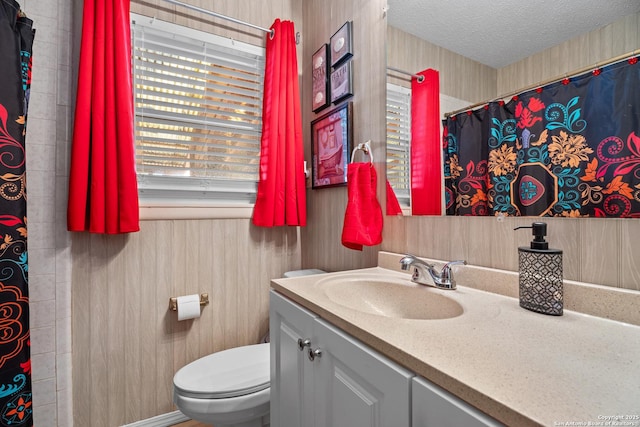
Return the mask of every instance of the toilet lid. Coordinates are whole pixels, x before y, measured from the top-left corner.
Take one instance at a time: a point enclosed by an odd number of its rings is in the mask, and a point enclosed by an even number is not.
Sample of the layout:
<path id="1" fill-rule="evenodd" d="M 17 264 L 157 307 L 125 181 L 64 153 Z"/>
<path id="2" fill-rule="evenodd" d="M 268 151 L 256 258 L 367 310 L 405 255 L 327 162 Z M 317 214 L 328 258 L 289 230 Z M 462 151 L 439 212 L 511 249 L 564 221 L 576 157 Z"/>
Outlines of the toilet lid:
<path id="1" fill-rule="evenodd" d="M 198 398 L 224 398 L 235 397 L 257 392 L 268 388 L 270 384 L 270 356 L 269 343 L 234 348 L 215 353 L 201 358 L 181 368 L 175 375 L 173 380 L 175 389 L 183 396 Z"/>

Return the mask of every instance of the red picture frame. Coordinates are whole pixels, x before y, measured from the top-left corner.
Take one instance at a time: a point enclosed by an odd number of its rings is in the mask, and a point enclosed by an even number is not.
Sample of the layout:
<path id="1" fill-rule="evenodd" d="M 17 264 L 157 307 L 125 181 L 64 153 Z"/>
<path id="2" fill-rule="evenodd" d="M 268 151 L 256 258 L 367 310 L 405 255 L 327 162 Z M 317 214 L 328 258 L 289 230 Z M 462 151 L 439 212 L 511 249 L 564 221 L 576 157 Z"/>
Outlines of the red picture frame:
<path id="1" fill-rule="evenodd" d="M 312 148 L 312 188 L 319 188 L 346 185 L 347 179 L 347 166 L 350 160 L 351 149 L 353 137 L 352 114 L 352 103 L 348 102 L 337 107 L 326 114 L 314 120 L 311 124 Z"/>

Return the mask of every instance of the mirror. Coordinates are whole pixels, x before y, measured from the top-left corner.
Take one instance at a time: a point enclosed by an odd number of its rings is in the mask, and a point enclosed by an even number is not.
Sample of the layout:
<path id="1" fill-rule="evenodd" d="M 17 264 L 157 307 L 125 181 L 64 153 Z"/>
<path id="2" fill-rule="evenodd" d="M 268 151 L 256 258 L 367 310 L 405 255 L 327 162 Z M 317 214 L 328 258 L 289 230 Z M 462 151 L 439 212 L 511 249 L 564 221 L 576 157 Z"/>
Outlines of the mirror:
<path id="1" fill-rule="evenodd" d="M 410 186 L 409 157 L 410 120 L 406 115 L 410 111 L 411 75 L 430 68 L 440 71 L 440 119 L 447 113 L 462 109 L 477 103 L 483 103 L 503 95 L 583 67 L 595 58 L 602 61 L 638 48 L 638 40 L 628 40 L 618 48 L 615 39 L 626 31 L 637 31 L 638 24 L 635 18 L 640 10 L 640 4 L 631 4 L 622 0 L 612 0 L 603 11 L 597 1 L 587 5 L 581 0 L 569 0 L 560 5 L 552 0 L 524 3 L 516 8 L 501 8 L 497 5 L 467 1 L 452 8 L 449 3 L 435 0 L 388 0 L 387 29 L 387 175 L 405 215 L 410 214 L 409 199 Z M 530 19 L 522 20 L 522 16 L 545 16 L 545 21 Z M 571 39 L 575 40 L 559 48 L 548 49 Z M 599 51 L 592 52 L 586 47 L 595 44 L 599 47 Z M 605 31 L 593 31 L 609 23 Z M 544 10 L 553 10 L 552 16 Z"/>

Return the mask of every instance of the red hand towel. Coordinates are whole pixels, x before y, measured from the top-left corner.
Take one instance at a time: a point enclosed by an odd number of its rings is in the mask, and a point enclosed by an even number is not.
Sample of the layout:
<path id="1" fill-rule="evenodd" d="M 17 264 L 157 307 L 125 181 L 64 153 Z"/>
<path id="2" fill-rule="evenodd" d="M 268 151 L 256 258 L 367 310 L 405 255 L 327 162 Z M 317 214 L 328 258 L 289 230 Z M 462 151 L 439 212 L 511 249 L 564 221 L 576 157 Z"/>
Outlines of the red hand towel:
<path id="1" fill-rule="evenodd" d="M 402 209 L 399 203 L 395 193 L 391 185 L 387 179 L 386 184 L 386 215 L 398 215 L 402 216 L 403 214 Z"/>
<path id="2" fill-rule="evenodd" d="M 345 247 L 356 250 L 362 250 L 364 245 L 371 246 L 380 244 L 382 240 L 383 217 L 381 207 L 377 199 L 376 193 L 377 177 L 375 169 L 371 163 L 348 163 L 347 180 L 348 200 L 345 215 L 342 234 L 342 243 Z"/>

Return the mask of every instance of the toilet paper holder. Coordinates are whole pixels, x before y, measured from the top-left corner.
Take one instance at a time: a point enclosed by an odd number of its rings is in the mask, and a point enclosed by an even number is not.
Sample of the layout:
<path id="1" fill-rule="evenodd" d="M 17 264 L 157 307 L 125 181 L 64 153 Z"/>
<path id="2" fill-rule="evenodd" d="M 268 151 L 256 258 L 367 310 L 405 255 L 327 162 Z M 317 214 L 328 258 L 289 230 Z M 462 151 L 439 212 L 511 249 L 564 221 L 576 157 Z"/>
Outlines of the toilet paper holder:
<path id="1" fill-rule="evenodd" d="M 208 293 L 201 293 L 200 296 L 200 306 L 205 306 L 209 304 L 209 298 Z M 169 300 L 169 309 L 172 311 L 177 311 L 177 297 L 171 297 Z"/>

